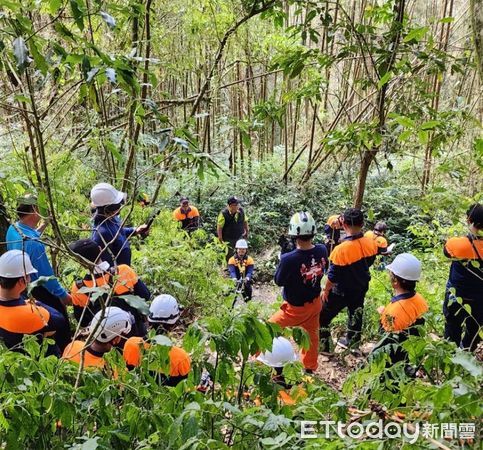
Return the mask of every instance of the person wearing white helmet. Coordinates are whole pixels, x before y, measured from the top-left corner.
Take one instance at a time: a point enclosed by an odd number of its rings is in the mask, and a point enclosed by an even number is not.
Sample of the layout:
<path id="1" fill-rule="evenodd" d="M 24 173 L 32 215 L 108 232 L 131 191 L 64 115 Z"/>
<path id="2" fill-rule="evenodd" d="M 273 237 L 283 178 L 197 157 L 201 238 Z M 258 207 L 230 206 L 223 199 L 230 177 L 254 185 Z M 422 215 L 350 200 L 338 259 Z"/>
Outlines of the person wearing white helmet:
<path id="1" fill-rule="evenodd" d="M 278 337 L 273 339 L 271 350 L 262 353 L 255 359 L 272 368 L 274 372 L 272 379 L 273 382 L 280 387 L 278 394 L 279 399 L 283 405 L 294 405 L 300 400 L 307 396 L 305 390 L 299 386 L 291 396 L 292 385 L 288 383 L 283 374 L 283 369 L 286 365 L 299 360 L 291 342 L 287 339 L 283 337 Z"/>
<path id="2" fill-rule="evenodd" d="M 17 204 L 17 209 L 18 221 L 9 227 L 6 234 L 7 250 L 20 250 L 26 252 L 29 256 L 32 263 L 37 272 L 31 275 L 32 282 L 39 277 L 49 277 L 49 280 L 42 284 L 33 288 L 32 293 L 33 297 L 41 299 L 43 303 L 61 312 L 68 322 L 68 317 L 66 306 L 71 304 L 71 298 L 69 294 L 56 277 L 53 269 L 48 257 L 46 247 L 42 240 L 42 231 L 45 226 L 38 226 L 42 218 L 39 211 L 37 198 L 34 195 L 28 194 L 18 199 Z M 70 332 L 66 339 L 65 345 L 70 341 L 71 337 Z"/>
<path id="3" fill-rule="evenodd" d="M 105 368 L 105 362 L 104 355 L 120 344 L 121 340 L 125 339 L 131 330 L 132 322 L 132 316 L 127 312 L 118 307 L 110 306 L 100 311 L 94 316 L 88 329 L 89 336 L 88 341 L 76 340 L 67 346 L 63 354 L 62 358 L 80 364 L 82 360 L 84 367 L 90 367 Z"/>
<path id="4" fill-rule="evenodd" d="M 92 205 L 96 210 L 93 220 L 93 225 L 92 238 L 103 250 L 101 258 L 112 266 L 115 264 L 122 264 L 131 265 L 131 252 L 129 238 L 134 235 L 147 235 L 148 231 L 148 226 L 144 224 L 137 227 L 128 227 L 122 226 L 122 221 L 119 215 L 121 209 L 127 198 L 127 194 L 119 191 L 111 185 L 107 183 L 99 183 L 92 188 L 91 193 L 91 199 Z"/>
<path id="5" fill-rule="evenodd" d="M 321 281 L 325 272 L 328 262 L 327 248 L 321 244 L 313 245 L 313 239 L 317 231 L 315 221 L 309 212 L 298 212 L 291 217 L 288 235 L 295 238 L 297 248 L 293 251 L 282 255 L 274 277 L 276 284 L 282 287 L 283 303 L 278 311 L 269 320 L 284 327 L 300 326 L 308 332 L 310 339 L 310 349 L 301 351 L 302 362 L 307 372 L 311 372 L 317 369 L 318 363 L 319 325 L 319 316 L 322 306 L 320 297 L 321 289 Z"/>
<path id="6" fill-rule="evenodd" d="M 163 334 L 173 329 L 178 323 L 181 313 L 181 309 L 176 299 L 172 296 L 168 294 L 162 294 L 155 297 L 149 308 L 150 312 L 148 318 L 149 327 Z M 188 353 L 180 347 L 172 346 L 169 351 L 168 355 L 169 359 L 169 373 L 165 373 L 161 370 L 152 374 L 159 380 L 160 384 L 167 386 L 175 386 L 182 380 L 187 378 L 191 370 L 191 359 Z M 143 351 L 148 351 L 156 342 L 156 338 L 150 341 L 137 337 L 131 337 L 126 341 L 123 351 L 123 356 L 127 366 L 130 369 L 141 366 L 143 357 Z"/>
<path id="7" fill-rule="evenodd" d="M 248 255 L 248 242 L 244 239 L 239 239 L 235 245 L 235 254 L 228 260 L 228 269 L 230 277 L 233 279 L 235 283 L 239 283 L 243 282 L 243 290 L 242 294 L 245 301 L 251 301 L 253 290 L 252 285 L 252 281 L 254 270 L 254 261 L 252 257 Z"/>
<path id="8" fill-rule="evenodd" d="M 31 275 L 36 274 L 37 270 L 33 266 L 27 253 L 17 250 L 9 250 L 0 257 L 0 340 L 11 350 L 22 350 L 22 340 L 25 335 L 34 335 L 40 338 L 47 336 L 52 336 L 57 345 L 49 347 L 48 354 L 60 356 L 60 352 L 57 342 L 58 338 L 57 334 L 64 336 L 69 327 L 62 314 L 53 308 L 38 301 L 29 301 L 25 296 Z"/>
<path id="9" fill-rule="evenodd" d="M 386 267 L 389 272 L 391 285 L 395 293 L 395 295 L 387 306 L 378 308 L 382 331 L 387 333 L 386 337 L 378 345 L 373 351 L 377 351 L 389 345 L 393 345 L 387 348 L 392 364 L 407 359 L 407 355 L 400 345 L 410 335 L 418 335 L 418 326 L 424 325 L 424 315 L 429 309 L 426 301 L 420 294 L 416 293 L 416 284 L 420 279 L 422 270 L 420 261 L 414 256 L 408 253 L 403 253 L 396 256 L 393 262 Z"/>

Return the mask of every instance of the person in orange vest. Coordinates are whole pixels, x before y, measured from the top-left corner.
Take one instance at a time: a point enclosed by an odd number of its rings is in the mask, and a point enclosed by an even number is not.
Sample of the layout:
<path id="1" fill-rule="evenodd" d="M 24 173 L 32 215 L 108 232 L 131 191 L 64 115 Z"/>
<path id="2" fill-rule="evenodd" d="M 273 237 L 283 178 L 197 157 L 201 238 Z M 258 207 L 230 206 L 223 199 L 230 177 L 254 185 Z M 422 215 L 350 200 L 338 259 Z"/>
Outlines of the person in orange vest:
<path id="1" fill-rule="evenodd" d="M 195 230 L 199 227 L 200 215 L 198 209 L 194 206 L 189 204 L 189 199 L 186 197 L 182 197 L 180 200 L 180 206 L 173 211 L 173 218 L 181 223 L 181 227 L 182 229 L 190 232 Z"/>
<path id="2" fill-rule="evenodd" d="M 384 255 L 388 254 L 392 248 L 389 248 L 387 239 L 385 237 L 388 228 L 385 222 L 379 220 L 374 226 L 373 231 L 369 230 L 363 235 L 374 240 L 378 248 L 378 253 Z"/>
<path id="3" fill-rule="evenodd" d="M 469 231 L 467 235 L 448 239 L 444 247 L 444 255 L 452 260 L 443 308 L 445 320 L 445 338 L 456 343 L 458 347 L 474 351 L 481 340 L 481 330 L 483 326 L 483 205 L 477 203 L 470 206 L 466 214 Z M 463 324 L 466 329 L 463 333 Z M 471 309 L 469 313 L 466 308 Z"/>
<path id="4" fill-rule="evenodd" d="M 56 341 L 56 346 L 49 346 L 47 354 L 60 356 L 60 347 L 66 334 L 66 330 L 70 332 L 68 324 L 62 314 L 54 308 L 44 304 L 40 301 L 29 301 L 25 295 L 30 280 L 30 276 L 37 273 L 28 255 L 20 250 L 9 250 L 0 257 L 0 339 L 8 349 L 21 351 L 23 337 L 27 335 L 33 335 L 40 339 L 50 336 Z M 62 335 L 62 339 L 58 339 L 58 334 Z"/>
<path id="5" fill-rule="evenodd" d="M 354 208 L 349 208 L 344 213 L 342 222 L 346 237 L 342 243 L 335 247 L 330 256 L 331 263 L 328 273 L 328 279 L 322 295 L 323 306 L 320 316 L 321 338 L 322 352 L 330 352 L 329 342 L 330 336 L 329 326 L 331 322 L 346 306 L 349 314 L 347 336 L 338 340 L 338 345 L 344 348 L 357 348 L 360 342 L 363 319 L 363 311 L 365 295 L 369 287 L 370 275 L 369 269 L 378 254 L 378 249 L 374 240 L 363 236 L 362 229 L 364 221 L 364 216 L 361 210 Z"/>
<path id="6" fill-rule="evenodd" d="M 292 327 L 299 326 L 306 330 L 310 338 L 310 347 L 301 351 L 303 365 L 308 373 L 312 372 L 318 368 L 319 322 L 319 316 L 322 306 L 320 296 L 322 279 L 328 264 L 328 257 L 326 247 L 320 244 L 314 245 L 313 239 L 317 231 L 315 221 L 309 212 L 298 212 L 291 217 L 289 228 L 289 236 L 295 237 L 297 248 L 293 251 L 282 255 L 274 277 L 276 285 L 283 287 L 282 294 L 284 300 L 279 310 L 268 320 L 284 327 Z"/>
<path id="7" fill-rule="evenodd" d="M 300 386 L 295 387 L 287 382 L 283 374 L 283 369 L 286 364 L 299 360 L 290 341 L 283 337 L 278 337 L 273 339 L 272 348 L 270 351 L 265 351 L 258 356 L 257 360 L 272 368 L 274 372 L 272 379 L 277 389 L 279 389 L 278 394 L 279 401 L 284 405 L 293 406 L 299 401 L 307 397 L 305 390 Z"/>
<path id="8" fill-rule="evenodd" d="M 131 267 L 122 264 L 115 267 L 110 267 L 109 263 L 101 259 L 102 248 L 91 239 L 81 239 L 70 244 L 69 248 L 75 253 L 94 265 L 93 272 L 73 282 L 71 289 L 71 294 L 75 317 L 82 327 L 88 326 L 95 314 L 101 309 L 102 305 L 97 292 L 83 292 L 87 289 L 98 288 L 105 288 L 106 292 L 102 297 L 107 300 L 108 292 L 112 290 L 109 306 L 116 306 L 132 314 L 134 321 L 131 333 L 135 336 L 142 336 L 146 335 L 145 318 L 137 309 L 130 306 L 121 296 L 126 295 L 136 295 L 149 302 L 151 294 L 146 286 Z M 93 296 L 98 300 L 90 301 Z"/>
<path id="9" fill-rule="evenodd" d="M 83 361 L 84 367 L 93 367 L 102 369 L 106 369 L 106 362 L 103 356 L 123 341 L 131 331 L 131 317 L 129 313 L 117 307 L 109 306 L 103 311 L 99 311 L 93 318 L 88 330 L 91 340 L 90 344 L 81 340 L 73 340 L 65 349 L 62 358 L 79 364 Z"/>
<path id="10" fill-rule="evenodd" d="M 419 335 L 418 326 L 424 325 L 425 321 L 423 316 L 429 309 L 427 302 L 420 294 L 416 292 L 416 284 L 420 279 L 422 270 L 420 261 L 414 256 L 408 253 L 398 254 L 391 264 L 386 267 L 389 272 L 392 287 L 396 295 L 391 300 L 389 304 L 378 308 L 380 315 L 381 328 L 387 335 L 376 347 L 373 351 L 377 351 L 387 346 L 387 350 L 390 356 L 391 364 L 401 361 L 407 360 L 407 353 L 400 345 L 411 335 Z"/>
<path id="11" fill-rule="evenodd" d="M 236 283 L 243 283 L 243 290 L 242 294 L 245 301 L 251 301 L 253 290 L 252 285 L 252 281 L 254 270 L 254 261 L 252 257 L 247 254 L 248 250 L 248 244 L 246 240 L 240 238 L 235 245 L 235 254 L 228 260 L 228 269 L 230 276 L 234 281 Z"/>
<path id="12" fill-rule="evenodd" d="M 170 295 L 166 294 L 156 296 L 150 306 L 150 313 L 148 317 L 149 328 L 153 328 L 158 332 L 164 334 L 175 327 L 180 317 L 181 311 L 178 303 L 176 299 Z M 176 346 L 172 346 L 169 351 L 169 371 L 168 375 L 158 370 L 155 374 L 162 385 L 169 386 L 175 386 L 181 381 L 187 378 L 191 370 L 191 360 L 187 352 L 183 349 Z M 123 356 L 128 368 L 132 369 L 141 365 L 143 356 L 143 351 L 149 351 L 150 347 L 157 342 L 155 337 L 153 341 L 148 341 L 138 337 L 131 337 L 126 341 L 123 351 Z"/>
<path id="13" fill-rule="evenodd" d="M 329 255 L 332 251 L 340 242 L 342 225 L 341 216 L 340 214 L 336 214 L 330 216 L 327 221 L 326 225 L 324 226 L 325 242 Z"/>

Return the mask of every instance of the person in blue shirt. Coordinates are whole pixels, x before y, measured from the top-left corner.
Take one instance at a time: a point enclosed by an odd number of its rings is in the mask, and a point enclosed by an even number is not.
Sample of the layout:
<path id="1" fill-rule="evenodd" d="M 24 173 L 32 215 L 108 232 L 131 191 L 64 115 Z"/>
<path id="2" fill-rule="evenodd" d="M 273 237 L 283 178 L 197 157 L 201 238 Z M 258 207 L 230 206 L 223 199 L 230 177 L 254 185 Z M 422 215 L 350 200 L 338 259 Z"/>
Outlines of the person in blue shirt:
<path id="1" fill-rule="evenodd" d="M 28 300 L 25 295 L 31 277 L 37 275 L 37 271 L 33 266 L 28 255 L 20 250 L 9 250 L 0 257 L 0 339 L 9 350 L 22 351 L 22 341 L 25 335 L 31 335 L 41 340 L 45 337 L 52 337 L 57 344 L 49 347 L 47 353 L 59 356 L 65 347 L 65 337 L 68 332 L 68 321 L 56 310 L 39 301 Z"/>
<path id="2" fill-rule="evenodd" d="M 38 227 L 41 220 L 37 204 L 36 196 L 28 195 L 19 199 L 17 209 L 18 221 L 9 227 L 6 234 L 7 250 L 20 250 L 26 252 L 31 260 L 36 272 L 31 274 L 31 280 L 35 282 L 40 276 L 49 277 L 54 277 L 41 286 L 34 287 L 32 291 L 32 296 L 37 299 L 42 299 L 43 303 L 61 312 L 68 322 L 68 317 L 66 309 L 66 305 L 71 304 L 71 296 L 54 276 L 54 272 L 47 255 L 45 244 L 42 242 L 41 233 L 45 227 Z M 72 339 L 69 333 L 66 337 L 67 343 Z"/>
<path id="3" fill-rule="evenodd" d="M 91 193 L 91 199 L 92 205 L 96 208 L 93 223 L 92 239 L 102 248 L 101 259 L 108 262 L 111 266 L 123 264 L 131 266 L 131 251 L 129 238 L 134 235 L 147 235 L 148 231 L 148 226 L 144 224 L 136 228 L 123 226 L 119 213 L 123 205 L 126 200 L 127 194 L 116 190 L 113 186 L 107 183 L 99 183 L 92 188 Z"/>

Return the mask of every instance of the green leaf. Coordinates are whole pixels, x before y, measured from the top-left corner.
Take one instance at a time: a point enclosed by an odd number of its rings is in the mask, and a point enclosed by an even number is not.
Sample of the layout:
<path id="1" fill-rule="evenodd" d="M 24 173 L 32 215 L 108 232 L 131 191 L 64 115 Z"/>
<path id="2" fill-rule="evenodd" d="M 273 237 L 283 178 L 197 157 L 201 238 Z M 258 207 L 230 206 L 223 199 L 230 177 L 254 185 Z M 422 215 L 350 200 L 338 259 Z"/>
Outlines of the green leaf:
<path id="1" fill-rule="evenodd" d="M 47 73 L 48 69 L 48 65 L 46 60 L 45 59 L 40 53 L 35 42 L 35 38 L 33 38 L 29 40 L 29 48 L 34 60 L 37 67 L 44 76 Z"/>
<path id="2" fill-rule="evenodd" d="M 80 31 L 83 31 L 84 29 L 83 13 L 78 1 L 79 0 L 70 0 L 70 4 L 72 13 L 76 24 Z"/>
<path id="3" fill-rule="evenodd" d="M 122 154 L 119 151 L 117 147 L 112 141 L 108 140 L 104 142 L 105 147 L 109 150 L 109 151 L 115 158 L 118 162 L 123 163 L 124 159 Z"/>
<path id="4" fill-rule="evenodd" d="M 49 10 L 50 14 L 55 15 L 59 9 L 62 3 L 62 0 L 49 0 Z"/>
<path id="5" fill-rule="evenodd" d="M 31 99 L 28 97 L 22 94 L 18 94 L 14 96 L 14 100 L 19 102 L 31 104 Z"/>
<path id="6" fill-rule="evenodd" d="M 408 42 L 412 41 L 419 42 L 426 34 L 429 30 L 429 27 L 425 26 L 427 27 L 414 28 L 404 37 L 403 42 L 407 43 Z"/>
<path id="7" fill-rule="evenodd" d="M 428 143 L 429 135 L 428 131 L 424 130 L 420 130 L 419 132 L 418 130 L 418 138 L 420 143 L 422 144 L 426 144 Z"/>
<path id="8" fill-rule="evenodd" d="M 380 89 L 392 79 L 394 74 L 391 72 L 386 72 L 381 78 L 378 83 L 378 89 Z"/>
<path id="9" fill-rule="evenodd" d="M 174 346 L 173 345 L 173 343 L 167 336 L 161 335 L 156 335 L 150 340 L 158 345 L 160 345 L 170 347 Z"/>
<path id="10" fill-rule="evenodd" d="M 397 123 L 407 128 L 413 128 L 414 126 L 414 120 L 410 119 L 409 117 L 403 116 L 398 116 L 393 119 L 397 122 Z"/>
<path id="11" fill-rule="evenodd" d="M 472 354 L 462 351 L 458 351 L 458 353 L 450 359 L 452 362 L 462 367 L 467 371 L 474 377 L 479 377 L 483 375 L 483 370 L 482 365 L 475 360 Z"/>
<path id="12" fill-rule="evenodd" d="M 130 306 L 136 309 L 140 312 L 145 315 L 149 315 L 149 307 L 145 300 L 144 299 L 140 297 L 135 295 L 127 294 L 128 295 L 123 295 L 118 297 L 124 299 L 129 305 Z"/>
<path id="13" fill-rule="evenodd" d="M 424 122 L 420 127 L 421 130 L 431 130 L 437 127 L 441 124 L 441 122 L 436 120 L 432 120 L 430 121 Z"/>
<path id="14" fill-rule="evenodd" d="M 455 18 L 450 16 L 448 17 L 446 17 L 439 20 L 439 23 L 450 23 L 454 22 Z"/>
<path id="15" fill-rule="evenodd" d="M 13 52 L 17 62 L 17 65 L 21 72 L 24 70 L 30 61 L 28 54 L 28 50 L 25 41 L 22 37 L 17 37 L 13 42 Z"/>
<path id="16" fill-rule="evenodd" d="M 44 286 L 48 281 L 56 279 L 55 278 L 55 276 L 40 276 L 34 281 L 30 283 L 29 282 L 28 291 L 29 296 L 31 292 L 35 287 Z"/>

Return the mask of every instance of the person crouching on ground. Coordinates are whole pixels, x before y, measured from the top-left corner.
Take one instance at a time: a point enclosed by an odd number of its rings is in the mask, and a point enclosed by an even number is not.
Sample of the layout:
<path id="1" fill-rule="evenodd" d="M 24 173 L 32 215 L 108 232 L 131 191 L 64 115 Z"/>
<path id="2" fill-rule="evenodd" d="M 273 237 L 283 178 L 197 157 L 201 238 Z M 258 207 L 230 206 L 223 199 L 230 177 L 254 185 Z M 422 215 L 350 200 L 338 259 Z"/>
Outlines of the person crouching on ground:
<path id="1" fill-rule="evenodd" d="M 117 307 L 111 306 L 102 311 L 99 311 L 93 318 L 88 330 L 92 335 L 90 343 L 80 340 L 74 340 L 65 348 L 62 358 L 80 365 L 82 361 L 84 367 L 94 367 L 102 369 L 106 369 L 106 362 L 104 356 L 114 347 L 119 345 L 121 340 L 125 339 L 131 330 L 131 317 L 129 313 Z"/>
<path id="2" fill-rule="evenodd" d="M 178 323 L 181 313 L 179 305 L 177 301 L 173 296 L 166 294 L 156 296 L 149 307 L 150 311 L 148 318 L 148 327 L 155 330 L 160 334 L 165 334 L 174 328 Z M 162 371 L 158 371 L 154 374 L 161 384 L 167 386 L 175 386 L 181 381 L 187 378 L 191 370 L 191 359 L 187 352 L 183 349 L 176 346 L 172 346 L 169 351 L 169 373 L 167 374 Z M 123 354 L 127 367 L 130 369 L 141 366 L 143 355 L 143 350 L 147 351 L 156 340 L 155 339 L 151 342 L 138 337 L 131 337 L 126 342 L 124 346 Z"/>
<path id="3" fill-rule="evenodd" d="M 390 359 L 391 366 L 400 361 L 408 361 L 407 353 L 400 345 L 412 335 L 419 336 L 418 326 L 424 325 L 425 321 L 423 316 L 429 309 L 426 301 L 416 290 L 416 284 L 420 279 L 422 270 L 420 261 L 414 256 L 408 253 L 404 253 L 397 256 L 392 263 L 387 266 L 391 284 L 395 294 L 388 305 L 377 308 L 380 315 L 381 331 L 387 333 L 383 340 L 377 345 L 373 352 L 390 345 L 387 349 Z"/>

